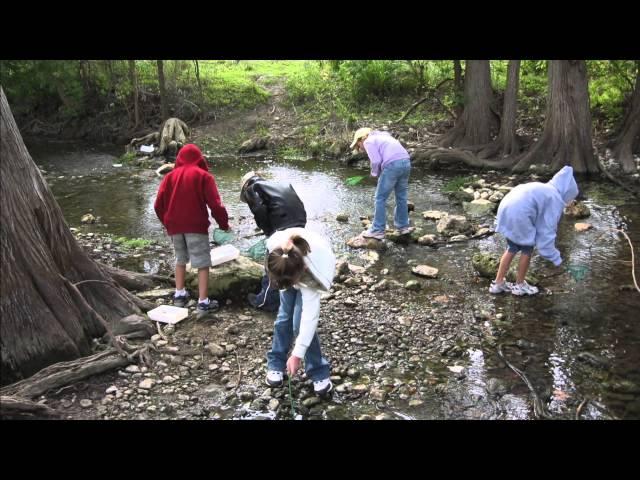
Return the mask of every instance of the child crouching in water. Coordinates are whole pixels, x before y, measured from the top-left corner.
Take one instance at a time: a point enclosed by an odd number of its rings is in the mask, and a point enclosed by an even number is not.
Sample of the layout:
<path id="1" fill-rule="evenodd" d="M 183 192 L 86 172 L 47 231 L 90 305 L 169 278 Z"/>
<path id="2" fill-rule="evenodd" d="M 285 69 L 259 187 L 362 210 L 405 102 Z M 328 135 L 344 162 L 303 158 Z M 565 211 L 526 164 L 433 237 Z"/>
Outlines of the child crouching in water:
<path id="1" fill-rule="evenodd" d="M 497 216 L 497 230 L 507 238 L 507 248 L 501 259 L 496 278 L 490 285 L 490 293 L 510 292 L 515 295 L 535 295 L 539 290 L 525 281 L 534 245 L 542 257 L 559 266 L 562 261 L 560 254 L 555 245 L 557 227 L 565 206 L 571 203 L 578 194 L 578 188 L 573 175 L 573 169 L 565 165 L 548 183 L 532 182 L 516 186 L 504 197 L 499 206 Z M 515 284 L 505 283 L 505 276 L 514 257 L 519 251 L 521 252 Z"/>
<path id="2" fill-rule="evenodd" d="M 285 366 L 289 375 L 295 375 L 303 358 L 306 375 L 313 380 L 315 394 L 322 396 L 328 394 L 333 387 L 330 377 L 330 364 L 322 355 L 319 338 L 316 332 L 320 311 L 320 298 L 322 293 L 328 291 L 332 285 L 336 261 L 329 242 L 322 236 L 305 228 L 296 227 L 275 232 L 267 241 L 267 270 L 271 286 L 280 290 L 280 305 L 274 326 L 272 349 L 267 355 L 268 361 L 267 384 L 272 387 L 283 386 Z M 290 357 L 288 353 L 295 336 L 295 342 Z"/>

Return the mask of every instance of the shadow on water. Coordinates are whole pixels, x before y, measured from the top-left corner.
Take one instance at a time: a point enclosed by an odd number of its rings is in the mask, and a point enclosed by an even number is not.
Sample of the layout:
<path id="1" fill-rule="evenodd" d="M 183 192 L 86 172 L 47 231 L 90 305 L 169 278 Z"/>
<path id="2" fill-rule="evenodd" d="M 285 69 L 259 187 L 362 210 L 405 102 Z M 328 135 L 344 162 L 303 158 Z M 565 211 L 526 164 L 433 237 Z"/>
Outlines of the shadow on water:
<path id="1" fill-rule="evenodd" d="M 595 227 L 584 233 L 575 232 L 573 219 L 563 218 L 559 226 L 558 243 L 567 273 L 543 279 L 551 271 L 542 259 L 535 255 L 531 268 L 541 274 L 544 293 L 532 298 L 488 295 L 488 280 L 478 278 L 471 269 L 471 256 L 478 251 L 501 254 L 506 244 L 500 234 L 472 243 L 456 244 L 435 249 L 414 244 L 406 246 L 392 245 L 374 268 L 375 274 L 385 267 L 401 282 L 413 279 L 406 261 L 429 264 L 441 270 L 439 280 L 426 281 L 416 307 L 428 313 L 434 307 L 426 297 L 449 295 L 452 307 L 463 317 L 487 309 L 494 318 L 478 322 L 486 337 L 469 346 L 463 361 L 467 376 L 450 388 L 448 400 L 437 394 L 425 394 L 425 404 L 414 409 L 404 408 L 397 415 L 409 418 L 532 418 L 528 387 L 496 356 L 496 344 L 505 343 L 505 356 L 527 375 L 552 414 L 562 418 L 573 418 L 577 406 L 587 398 L 581 418 L 640 418 L 640 294 L 620 287 L 632 283 L 629 246 L 622 236 L 608 230 L 623 225 L 637 248 L 640 237 L 640 212 L 638 201 L 611 185 L 581 182 L 580 187 L 592 215 L 586 221 Z M 158 240 L 170 252 L 170 245 L 152 209 L 160 179 L 153 171 L 142 171 L 128 166 L 113 167 L 121 153 L 113 149 L 88 150 L 74 145 L 33 146 L 30 152 L 48 180 L 70 226 L 80 228 L 80 217 L 89 211 L 100 219 L 97 224 L 81 227 L 85 230 Z M 344 180 L 367 172 L 328 161 L 261 158 L 244 159 L 219 157 L 210 164 L 237 237 L 236 246 L 245 249 L 263 237 L 255 236 L 255 224 L 247 206 L 239 200 L 240 177 L 249 170 L 258 170 L 274 181 L 291 183 L 306 205 L 309 227 L 330 237 L 337 254 L 362 265 L 362 260 L 344 242 L 361 231 L 360 216 L 372 215 L 375 183 L 367 180 L 350 187 Z M 417 206 L 411 220 L 428 233 L 435 233 L 435 223 L 421 219 L 420 211 L 441 210 L 462 214 L 461 206 L 452 204 L 440 188 L 452 177 L 446 175 L 412 171 L 409 199 Z M 158 271 L 153 258 L 124 259 L 119 266 L 138 271 Z M 487 383 L 496 379 L 506 384 L 508 393 L 495 398 L 487 391 Z M 337 213 L 347 213 L 350 222 L 342 223 L 335 220 Z"/>

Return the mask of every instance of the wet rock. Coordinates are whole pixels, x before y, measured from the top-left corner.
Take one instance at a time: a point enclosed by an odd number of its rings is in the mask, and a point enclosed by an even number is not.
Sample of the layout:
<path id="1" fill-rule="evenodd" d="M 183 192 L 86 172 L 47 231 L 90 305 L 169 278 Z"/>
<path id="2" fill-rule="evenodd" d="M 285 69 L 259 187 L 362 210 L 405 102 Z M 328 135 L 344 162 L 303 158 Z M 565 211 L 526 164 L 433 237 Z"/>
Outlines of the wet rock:
<path id="1" fill-rule="evenodd" d="M 417 399 L 413 399 L 409 401 L 409 405 L 410 407 L 414 407 L 419 406 L 424 404 L 425 403 L 421 400 Z"/>
<path id="2" fill-rule="evenodd" d="M 504 197 L 504 193 L 497 191 L 490 195 L 488 199 L 489 201 L 495 203 L 499 203 Z"/>
<path id="3" fill-rule="evenodd" d="M 387 279 L 383 279 L 375 284 L 369 289 L 372 291 L 383 291 L 389 289 L 389 282 Z"/>
<path id="4" fill-rule="evenodd" d="M 88 399 L 84 399 L 80 400 L 80 406 L 83 408 L 90 408 L 93 404 L 92 400 Z"/>
<path id="5" fill-rule="evenodd" d="M 490 254 L 477 253 L 472 256 L 472 266 L 481 276 L 492 280 L 495 279 L 500 260 L 499 256 Z M 517 262 L 513 262 L 506 276 L 507 281 L 514 282 L 516 281 Z M 537 278 L 529 270 L 525 278 L 528 283 L 532 285 L 537 285 L 539 282 Z"/>
<path id="6" fill-rule="evenodd" d="M 378 250 L 386 248 L 384 242 L 376 239 L 361 237 L 363 236 L 359 235 L 352 238 L 347 241 L 347 245 L 353 248 L 365 248 L 374 250 Z"/>
<path id="7" fill-rule="evenodd" d="M 349 266 L 347 261 L 345 260 L 341 260 L 336 263 L 335 275 L 335 279 L 336 278 L 343 275 L 347 275 L 349 272 Z"/>
<path id="8" fill-rule="evenodd" d="M 264 274 L 264 267 L 260 264 L 253 261 L 245 257 L 241 256 L 234 260 L 211 268 L 209 272 L 208 295 L 216 299 L 231 299 L 244 301 L 248 293 L 253 293 L 259 290 L 262 278 Z M 195 291 L 198 290 L 197 269 L 189 268 L 186 274 L 186 285 Z"/>
<path id="9" fill-rule="evenodd" d="M 422 277 L 431 278 L 437 278 L 438 274 L 438 269 L 427 265 L 418 265 L 412 269 L 412 273 L 413 273 Z"/>
<path id="10" fill-rule="evenodd" d="M 336 221 L 341 222 L 347 222 L 349 221 L 349 217 L 348 214 L 344 213 L 341 213 L 336 216 Z"/>
<path id="11" fill-rule="evenodd" d="M 86 214 L 81 217 L 81 223 L 88 224 L 92 224 L 96 222 L 96 218 L 94 215 L 90 214 Z"/>
<path id="12" fill-rule="evenodd" d="M 109 387 L 108 387 L 105 392 L 108 395 L 113 394 L 115 395 L 118 390 L 118 388 L 114 385 Z"/>
<path id="13" fill-rule="evenodd" d="M 455 235 L 448 239 L 452 242 L 458 242 L 465 241 L 469 239 L 470 238 L 465 235 Z"/>
<path id="14" fill-rule="evenodd" d="M 439 211 L 429 210 L 430 211 L 426 211 L 422 212 L 422 215 L 425 219 L 437 221 L 444 217 L 448 215 L 448 213 L 443 211 Z"/>
<path id="15" fill-rule="evenodd" d="M 572 204 L 564 209 L 564 214 L 570 217 L 578 219 L 585 218 L 590 216 L 590 211 L 588 207 L 583 203 L 574 201 Z"/>
<path id="16" fill-rule="evenodd" d="M 447 215 L 439 220 L 436 228 L 439 233 L 449 236 L 460 234 L 472 233 L 473 229 L 465 216 L 455 215 Z"/>
<path id="17" fill-rule="evenodd" d="M 278 408 L 280 404 L 280 402 L 278 399 L 274 398 L 270 400 L 269 401 L 267 407 L 269 411 L 277 411 Z"/>
<path id="18" fill-rule="evenodd" d="M 463 209 L 466 214 L 475 217 L 480 217 L 484 216 L 493 215 L 497 207 L 497 204 L 492 202 L 487 199 L 478 199 L 471 202 L 467 202 L 463 203 Z"/>
<path id="19" fill-rule="evenodd" d="M 381 388 L 375 387 L 376 388 L 372 388 L 369 394 L 370 398 L 376 401 L 379 401 L 384 402 L 386 399 L 388 395 L 387 391 Z"/>
<path id="20" fill-rule="evenodd" d="M 414 280 L 409 280 L 404 286 L 405 289 L 413 291 L 417 291 L 421 289 L 421 285 L 418 281 Z"/>
<path id="21" fill-rule="evenodd" d="M 583 232 L 593 228 L 593 225 L 588 223 L 575 223 L 574 227 L 577 232 Z"/>
<path id="22" fill-rule="evenodd" d="M 494 396 L 502 396 L 507 392 L 507 388 L 503 381 L 496 378 L 491 378 L 487 381 L 486 388 L 489 393 Z"/>
<path id="23" fill-rule="evenodd" d="M 431 234 L 428 234 L 418 238 L 417 242 L 421 245 L 431 245 L 437 242 L 437 239 L 435 235 Z"/>
<path id="24" fill-rule="evenodd" d="M 581 361 L 589 364 L 596 367 L 603 368 L 608 368 L 610 365 L 610 361 L 604 357 L 596 355 L 592 353 L 588 352 L 581 352 L 577 355 L 577 359 Z"/>
<path id="25" fill-rule="evenodd" d="M 313 396 L 306 399 L 302 402 L 302 405 L 307 408 L 310 408 L 321 403 L 322 401 L 319 397 Z"/>
<path id="26" fill-rule="evenodd" d="M 491 229 L 486 227 L 481 227 L 471 236 L 474 237 L 479 237 L 491 232 Z"/>
<path id="27" fill-rule="evenodd" d="M 125 369 L 126 372 L 131 373 L 138 373 L 140 372 L 140 368 L 136 365 L 128 365 Z"/>

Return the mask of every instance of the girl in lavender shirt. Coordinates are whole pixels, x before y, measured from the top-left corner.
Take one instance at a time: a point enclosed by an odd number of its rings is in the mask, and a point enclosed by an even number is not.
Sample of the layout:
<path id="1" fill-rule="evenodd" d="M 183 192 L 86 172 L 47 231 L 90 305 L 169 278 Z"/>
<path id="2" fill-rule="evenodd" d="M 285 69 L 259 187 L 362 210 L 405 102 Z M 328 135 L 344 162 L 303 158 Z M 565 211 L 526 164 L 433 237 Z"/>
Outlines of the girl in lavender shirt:
<path id="1" fill-rule="evenodd" d="M 354 139 L 350 149 L 356 148 L 356 152 L 367 152 L 371 165 L 371 175 L 379 178 L 375 196 L 375 207 L 373 224 L 370 229 L 361 234 L 366 238 L 374 238 L 380 240 L 384 239 L 386 223 L 386 202 L 392 191 L 395 193 L 396 205 L 394 212 L 394 224 L 401 234 L 406 234 L 410 232 L 408 213 L 408 182 L 410 174 L 410 163 L 409 154 L 401 144 L 387 132 L 371 130 L 370 128 L 361 128 L 355 132 Z"/>

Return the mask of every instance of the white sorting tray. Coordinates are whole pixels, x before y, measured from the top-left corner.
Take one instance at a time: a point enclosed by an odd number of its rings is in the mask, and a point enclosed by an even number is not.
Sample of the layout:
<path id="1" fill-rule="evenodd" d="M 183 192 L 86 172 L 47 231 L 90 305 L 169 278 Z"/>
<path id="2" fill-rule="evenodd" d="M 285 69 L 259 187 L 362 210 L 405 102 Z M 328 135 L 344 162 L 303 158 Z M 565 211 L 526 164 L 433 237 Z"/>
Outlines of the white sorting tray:
<path id="1" fill-rule="evenodd" d="M 188 317 L 188 309 L 166 305 L 162 305 L 158 307 L 147 312 L 147 314 L 151 320 L 171 324 L 175 324 Z"/>

